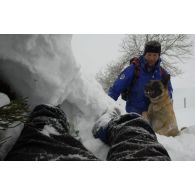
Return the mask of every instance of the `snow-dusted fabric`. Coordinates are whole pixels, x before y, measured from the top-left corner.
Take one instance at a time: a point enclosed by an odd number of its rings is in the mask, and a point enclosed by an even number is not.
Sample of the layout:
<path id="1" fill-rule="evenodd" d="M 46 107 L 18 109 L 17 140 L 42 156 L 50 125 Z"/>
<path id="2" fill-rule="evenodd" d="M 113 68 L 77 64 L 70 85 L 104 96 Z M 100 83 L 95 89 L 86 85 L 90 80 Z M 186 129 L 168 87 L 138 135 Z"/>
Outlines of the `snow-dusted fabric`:
<path id="1" fill-rule="evenodd" d="M 47 105 L 41 105 L 36 107 L 32 113 L 28 122 L 24 127 L 20 137 L 13 149 L 10 151 L 5 160 L 71 160 L 99 160 L 90 152 L 77 140 L 70 135 L 69 134 L 69 125 L 64 112 L 58 107 L 54 107 Z M 161 144 L 159 144 L 153 131 L 149 125 L 138 114 L 127 114 L 111 120 L 108 125 L 108 141 L 111 147 L 111 148 L 108 154 L 107 160 L 170 160 L 169 155 Z"/>
<path id="2" fill-rule="evenodd" d="M 157 141 L 157 138 L 153 130 L 149 124 L 139 115 L 135 113 L 127 114 L 114 119 L 109 122 L 108 127 L 108 143 L 111 147 L 111 148 L 108 154 L 107 159 L 112 161 L 117 160 L 124 160 L 141 161 L 145 160 L 150 161 L 166 161 L 171 160 L 167 152 L 163 146 Z"/>
<path id="3" fill-rule="evenodd" d="M 60 108 L 47 105 L 40 105 L 35 108 L 30 117 L 29 122 L 25 125 L 21 135 L 15 146 L 7 156 L 5 160 L 23 160 L 28 161 L 40 160 L 44 161 L 49 160 L 98 160 L 95 156 L 85 149 L 85 147 L 77 140 L 68 134 L 69 129 L 69 125 L 64 112 Z"/>

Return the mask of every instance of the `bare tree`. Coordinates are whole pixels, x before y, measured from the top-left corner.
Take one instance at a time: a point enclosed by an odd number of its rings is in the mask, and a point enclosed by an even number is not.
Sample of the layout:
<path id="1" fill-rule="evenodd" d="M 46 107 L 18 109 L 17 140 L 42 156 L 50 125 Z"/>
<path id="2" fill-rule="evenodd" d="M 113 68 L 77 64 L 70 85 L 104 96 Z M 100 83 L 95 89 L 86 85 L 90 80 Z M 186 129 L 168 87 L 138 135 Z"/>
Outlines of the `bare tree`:
<path id="1" fill-rule="evenodd" d="M 162 66 L 173 76 L 177 76 L 183 72 L 177 67 L 182 64 L 187 60 L 185 59 L 189 58 L 192 54 L 192 41 L 190 35 L 178 34 L 143 34 L 137 35 L 133 34 L 131 35 L 127 35 L 121 44 L 121 50 L 120 50 L 123 54 L 121 58 L 115 63 L 108 64 L 106 68 L 103 72 L 99 72 L 97 75 L 97 79 L 102 85 L 106 92 L 116 78 L 127 64 L 129 64 L 129 60 L 133 57 L 139 56 L 143 54 L 145 43 L 151 40 L 155 40 L 161 43 L 162 48 L 161 51 Z"/>

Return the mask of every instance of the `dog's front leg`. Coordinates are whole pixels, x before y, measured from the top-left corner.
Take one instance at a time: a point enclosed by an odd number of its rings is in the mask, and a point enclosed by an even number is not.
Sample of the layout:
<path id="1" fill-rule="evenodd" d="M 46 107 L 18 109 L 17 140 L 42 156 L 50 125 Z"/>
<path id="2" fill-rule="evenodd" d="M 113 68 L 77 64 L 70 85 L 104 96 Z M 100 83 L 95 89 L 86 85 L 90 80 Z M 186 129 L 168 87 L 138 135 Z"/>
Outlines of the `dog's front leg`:
<path id="1" fill-rule="evenodd" d="M 178 135 L 179 133 L 180 132 L 176 129 L 167 130 L 166 128 L 162 129 L 161 129 L 157 131 L 158 134 L 166 136 L 173 136 L 174 137 Z"/>
<path id="2" fill-rule="evenodd" d="M 147 111 L 143 112 L 142 113 L 142 117 L 149 122 L 149 118 L 148 113 Z"/>

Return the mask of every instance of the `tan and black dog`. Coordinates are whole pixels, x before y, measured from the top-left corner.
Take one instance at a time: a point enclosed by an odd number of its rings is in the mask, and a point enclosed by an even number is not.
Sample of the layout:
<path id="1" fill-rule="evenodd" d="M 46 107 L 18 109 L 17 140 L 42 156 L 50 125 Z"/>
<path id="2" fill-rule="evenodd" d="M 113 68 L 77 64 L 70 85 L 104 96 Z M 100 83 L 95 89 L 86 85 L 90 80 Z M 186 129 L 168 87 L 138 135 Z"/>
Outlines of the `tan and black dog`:
<path id="1" fill-rule="evenodd" d="M 170 79 L 170 75 L 164 75 L 162 79 L 163 80 L 150 80 L 145 86 L 144 92 L 146 96 L 150 99 L 150 104 L 148 110 L 148 112 L 143 112 L 143 117 L 147 119 L 153 128 L 156 133 L 167 136 L 175 136 L 179 134 L 178 126 L 173 108 L 173 104 L 168 94 L 168 83 Z"/>

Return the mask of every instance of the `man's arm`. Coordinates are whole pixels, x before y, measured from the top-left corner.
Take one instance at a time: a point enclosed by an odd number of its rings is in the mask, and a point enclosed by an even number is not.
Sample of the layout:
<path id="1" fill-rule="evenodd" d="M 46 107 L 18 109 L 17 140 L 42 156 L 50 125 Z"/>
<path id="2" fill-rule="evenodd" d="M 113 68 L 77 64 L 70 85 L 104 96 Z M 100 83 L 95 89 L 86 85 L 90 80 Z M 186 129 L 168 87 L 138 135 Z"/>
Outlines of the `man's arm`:
<path id="1" fill-rule="evenodd" d="M 110 88 L 108 92 L 108 95 L 116 101 L 120 95 L 121 92 L 129 86 L 133 78 L 134 74 L 134 67 L 135 66 L 131 65 L 129 66 L 123 70 L 113 84 Z"/>

